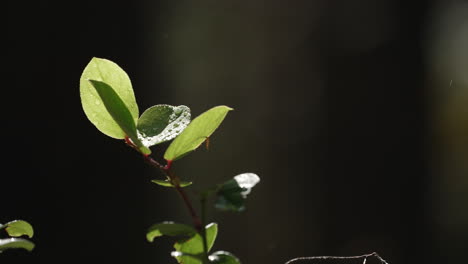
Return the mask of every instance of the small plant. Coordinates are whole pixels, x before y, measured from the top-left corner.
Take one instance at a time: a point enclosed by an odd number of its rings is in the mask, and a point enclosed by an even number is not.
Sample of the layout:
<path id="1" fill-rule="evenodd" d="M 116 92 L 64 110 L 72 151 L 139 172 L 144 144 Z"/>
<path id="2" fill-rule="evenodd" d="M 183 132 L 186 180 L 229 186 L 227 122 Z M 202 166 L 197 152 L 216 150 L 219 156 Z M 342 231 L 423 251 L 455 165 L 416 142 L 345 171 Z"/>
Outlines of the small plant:
<path id="1" fill-rule="evenodd" d="M 261 180 L 255 173 L 243 173 L 200 193 L 201 213 L 196 211 L 184 188 L 190 186 L 193 182 L 185 181 L 174 172 L 174 162 L 191 153 L 205 142 L 208 149 L 209 139 L 213 132 L 218 128 L 232 108 L 225 106 L 217 106 L 208 110 L 192 120 L 190 109 L 186 106 L 156 105 L 148 109 L 140 116 L 133 89 L 129 78 L 125 72 L 115 63 L 105 59 L 93 58 L 83 71 L 80 81 L 80 92 L 83 109 L 89 120 L 103 133 L 113 138 L 120 139 L 139 153 L 148 164 L 160 170 L 165 178 L 151 180 L 160 186 L 172 188 L 180 195 L 192 219 L 192 225 L 172 222 L 162 222 L 155 224 L 149 228 L 146 237 L 149 242 L 153 242 L 157 237 L 165 236 L 176 237 L 174 250 L 171 254 L 179 263 L 188 264 L 236 264 L 241 263 L 234 255 L 226 251 L 210 252 L 215 242 L 218 232 L 218 225 L 214 223 L 206 224 L 206 209 L 208 198 L 215 196 L 215 208 L 224 211 L 232 211 L 239 212 L 245 210 L 245 201 L 252 188 Z M 375 259 L 384 264 L 388 264 L 376 252 L 359 256 L 340 257 L 332 256 L 306 257 L 292 259 L 286 263 L 302 264 L 356 262 L 365 264 L 368 259 Z M 152 158 L 150 148 L 167 141 L 172 141 L 165 151 L 163 157 Z M 164 164 L 158 160 L 165 160 Z"/>
<path id="2" fill-rule="evenodd" d="M 185 181 L 174 172 L 174 162 L 191 153 L 205 142 L 208 147 L 210 135 L 218 128 L 232 108 L 224 105 L 213 107 L 192 120 L 190 110 L 186 105 L 174 106 L 162 104 L 151 107 L 140 116 L 131 82 L 126 72 L 113 62 L 105 59 L 93 58 L 85 68 L 80 79 L 80 93 L 83 110 L 88 118 L 101 132 L 110 137 L 122 140 L 129 146 L 141 154 L 144 160 L 150 165 L 161 171 L 164 178 L 151 181 L 163 187 L 173 188 L 181 197 L 192 219 L 192 225 L 172 222 L 163 222 L 155 224 L 149 228 L 146 237 L 149 242 L 160 236 L 170 236 L 175 238 L 174 250 L 171 254 L 179 263 L 190 264 L 205 264 L 209 263 L 224 264 L 235 264 L 240 262 L 234 255 L 226 251 L 210 252 L 215 242 L 218 232 L 218 225 L 213 223 L 206 224 L 206 206 L 210 197 L 215 196 L 215 208 L 225 211 L 234 211 L 239 212 L 245 210 L 245 201 L 252 188 L 261 180 L 255 173 L 244 173 L 200 193 L 201 212 L 197 212 L 185 190 L 193 182 Z M 163 157 L 151 157 L 152 152 L 150 148 L 167 141 L 172 141 L 165 151 Z"/>
<path id="3" fill-rule="evenodd" d="M 34 232 L 33 228 L 28 222 L 21 220 L 17 220 L 6 223 L 5 225 L 0 224 L 0 230 L 3 235 L 10 236 L 6 238 L 0 238 L 0 253 L 6 249 L 19 248 L 25 249 L 29 251 L 33 250 L 35 246 L 34 243 L 26 239 L 20 237 L 24 236 L 28 236 L 29 238 L 33 238 Z"/>

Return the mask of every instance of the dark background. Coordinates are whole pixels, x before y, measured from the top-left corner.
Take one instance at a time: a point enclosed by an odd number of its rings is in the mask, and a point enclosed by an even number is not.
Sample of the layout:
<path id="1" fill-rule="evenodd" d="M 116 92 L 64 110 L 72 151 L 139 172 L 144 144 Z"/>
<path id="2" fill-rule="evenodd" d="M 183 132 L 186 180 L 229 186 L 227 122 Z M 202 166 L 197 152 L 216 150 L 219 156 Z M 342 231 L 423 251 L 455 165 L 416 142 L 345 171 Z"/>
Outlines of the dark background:
<path id="1" fill-rule="evenodd" d="M 455 124 L 466 124 L 466 107 L 458 93 L 444 93 L 451 80 L 455 87 L 466 87 L 462 75 L 446 73 L 442 65 L 457 65 L 456 59 L 466 59 L 466 53 L 456 49 L 457 38 L 464 44 L 466 5 L 458 1 L 257 1 L 69 1 L 11 2 L 7 4 L 3 54 L 2 122 L 3 134 L 0 223 L 19 218 L 31 222 L 35 229 L 36 248 L 31 254 L 17 249 L 0 255 L 0 263 L 81 263 L 92 261 L 107 263 L 175 263 L 169 255 L 172 240 L 163 238 L 150 245 L 145 239 L 145 231 L 151 224 L 167 220 L 191 223 L 175 192 L 152 185 L 150 179 L 162 176 L 124 144 L 103 135 L 86 119 L 79 101 L 79 80 L 81 72 L 92 57 L 108 58 L 118 64 L 130 75 L 141 112 L 152 105 L 161 103 L 190 106 L 194 116 L 215 105 L 225 104 L 235 108 L 212 138 L 210 151 L 201 149 L 179 161 L 175 168 L 180 176 L 196 181 L 192 191 L 224 180 L 251 170 L 263 179 L 249 197 L 246 213 L 238 214 L 211 212 L 211 219 L 220 223 L 220 233 L 214 249 L 231 251 L 245 263 L 281 263 L 298 256 L 331 255 L 359 255 L 376 251 L 390 263 L 460 263 L 467 246 L 468 234 L 467 199 L 466 154 L 466 128 Z M 455 39 L 449 48 L 443 46 L 441 39 Z M 458 99 L 458 108 L 451 109 L 450 97 Z M 444 22 L 443 17 L 460 18 Z M 164 153 L 164 145 L 156 153 Z"/>

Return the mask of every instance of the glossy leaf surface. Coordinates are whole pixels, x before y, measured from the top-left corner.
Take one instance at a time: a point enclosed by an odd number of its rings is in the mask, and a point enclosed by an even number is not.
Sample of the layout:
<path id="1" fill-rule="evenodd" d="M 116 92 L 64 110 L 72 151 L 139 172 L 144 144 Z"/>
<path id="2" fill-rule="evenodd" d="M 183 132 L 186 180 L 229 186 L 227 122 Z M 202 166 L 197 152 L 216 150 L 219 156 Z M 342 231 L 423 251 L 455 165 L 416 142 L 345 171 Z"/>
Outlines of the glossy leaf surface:
<path id="1" fill-rule="evenodd" d="M 240 261 L 235 256 L 228 252 L 224 251 L 217 251 L 209 256 L 210 263 L 219 264 L 240 264 Z"/>
<path id="2" fill-rule="evenodd" d="M 135 124 L 139 115 L 139 113 L 131 82 L 128 76 L 123 69 L 113 62 L 105 59 L 97 58 L 93 58 L 85 68 L 80 79 L 80 96 L 83 109 L 88 119 L 103 133 L 114 138 L 121 139 L 125 139 L 125 133 L 107 110 L 101 98 L 89 80 L 94 80 L 106 83 L 114 89 L 116 93 L 121 99 L 130 113 Z"/>
<path id="3" fill-rule="evenodd" d="M 175 187 L 170 181 L 166 180 L 152 180 L 152 182 L 161 186 L 166 187 Z M 193 183 L 191 182 L 180 182 L 180 187 L 186 187 L 191 185 Z"/>
<path id="4" fill-rule="evenodd" d="M 179 252 L 184 253 L 178 257 L 176 257 L 179 263 L 188 264 L 202 264 L 202 261 L 195 257 L 187 256 L 182 255 L 187 254 L 194 256 L 200 256 L 203 252 L 203 239 L 201 235 L 197 233 L 193 237 L 179 241 L 175 243 L 174 248 Z M 214 244 L 218 231 L 217 224 L 213 223 L 206 226 L 207 245 L 208 253 Z"/>
<path id="5" fill-rule="evenodd" d="M 123 101 L 111 86 L 106 83 L 100 81 L 92 80 L 88 80 L 96 90 L 98 95 L 101 99 L 104 106 L 113 119 L 124 133 L 124 135 L 128 136 L 137 147 L 145 154 L 150 154 L 151 152 L 148 148 L 143 145 L 139 139 L 137 133 L 136 125 L 133 117 L 130 111 L 127 107 Z"/>
<path id="6" fill-rule="evenodd" d="M 191 237 L 195 235 L 196 234 L 196 230 L 190 226 L 184 224 L 180 224 L 172 222 L 162 222 L 164 223 L 159 223 L 154 225 L 150 227 L 147 233 L 146 237 L 149 242 L 153 242 L 156 237 L 159 237 L 164 235 L 169 236 L 182 236 Z"/>
<path id="7" fill-rule="evenodd" d="M 224 183 L 219 189 L 217 193 L 217 199 L 214 206 L 218 209 L 228 211 L 235 211 L 239 212 L 245 210 L 245 201 L 252 188 L 261 180 L 256 174 L 252 173 L 243 173 Z"/>
<path id="8" fill-rule="evenodd" d="M 183 131 L 187 127 L 190 122 L 191 115 L 190 114 L 190 109 L 186 106 L 155 105 L 146 110 L 141 116 L 138 121 L 137 127 L 139 139 L 147 147 L 153 146 L 173 139 Z"/>
<path id="9" fill-rule="evenodd" d="M 226 106 L 218 106 L 210 109 L 194 119 L 180 135 L 176 137 L 165 152 L 164 157 L 167 160 L 176 160 L 184 156 L 199 147 L 204 141 L 208 139 L 213 132 L 217 129 L 224 119 L 229 111 L 233 109 Z"/>
<path id="10" fill-rule="evenodd" d="M 33 250 L 35 246 L 34 243 L 28 240 L 20 238 L 9 238 L 5 239 L 0 239 L 0 252 L 3 251 L 7 249 L 20 248 L 25 249 L 29 251 L 31 251 Z"/>
<path id="11" fill-rule="evenodd" d="M 5 224 L 5 229 L 8 234 L 13 237 L 17 237 L 25 235 L 29 237 L 33 237 L 34 233 L 33 227 L 27 222 L 22 220 L 15 220 Z"/>

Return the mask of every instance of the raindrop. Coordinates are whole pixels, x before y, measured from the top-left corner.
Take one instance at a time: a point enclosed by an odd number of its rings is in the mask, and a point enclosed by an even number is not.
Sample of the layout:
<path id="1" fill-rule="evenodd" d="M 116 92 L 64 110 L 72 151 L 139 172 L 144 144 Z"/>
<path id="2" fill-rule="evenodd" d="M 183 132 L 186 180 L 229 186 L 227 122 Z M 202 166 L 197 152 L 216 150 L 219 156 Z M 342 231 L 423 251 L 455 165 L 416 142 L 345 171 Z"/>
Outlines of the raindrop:
<path id="1" fill-rule="evenodd" d="M 102 104 L 101 103 L 100 100 L 95 100 L 95 104 L 98 105 Z"/>

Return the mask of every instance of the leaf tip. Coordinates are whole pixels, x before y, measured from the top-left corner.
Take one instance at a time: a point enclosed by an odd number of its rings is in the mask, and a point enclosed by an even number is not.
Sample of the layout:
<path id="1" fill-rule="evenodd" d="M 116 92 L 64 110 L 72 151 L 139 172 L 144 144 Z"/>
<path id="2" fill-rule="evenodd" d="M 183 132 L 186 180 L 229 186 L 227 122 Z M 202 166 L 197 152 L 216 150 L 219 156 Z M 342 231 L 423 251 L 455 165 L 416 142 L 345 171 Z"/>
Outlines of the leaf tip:
<path id="1" fill-rule="evenodd" d="M 154 237 L 150 235 L 146 235 L 146 238 L 148 242 L 152 243 L 154 241 Z"/>
<path id="2" fill-rule="evenodd" d="M 221 105 L 218 107 L 222 108 L 221 107 L 226 109 L 227 111 L 231 111 L 235 110 L 235 109 L 226 105 Z"/>

